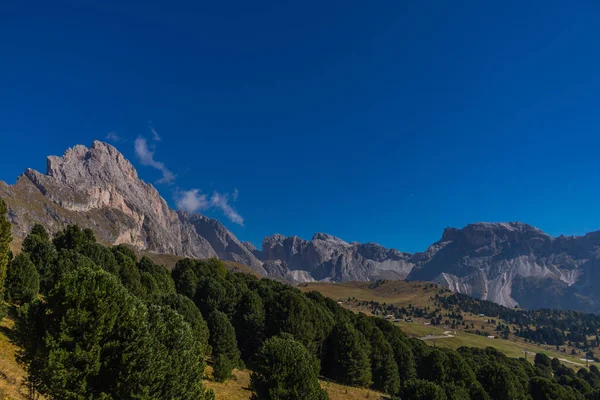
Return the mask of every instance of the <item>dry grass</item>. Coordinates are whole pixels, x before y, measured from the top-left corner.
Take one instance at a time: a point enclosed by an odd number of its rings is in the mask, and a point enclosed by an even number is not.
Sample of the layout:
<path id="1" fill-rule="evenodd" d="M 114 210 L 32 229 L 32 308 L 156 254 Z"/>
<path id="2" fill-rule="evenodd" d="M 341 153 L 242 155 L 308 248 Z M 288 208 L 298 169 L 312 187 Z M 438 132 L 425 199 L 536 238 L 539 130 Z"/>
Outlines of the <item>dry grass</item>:
<path id="1" fill-rule="evenodd" d="M 21 366 L 17 364 L 15 356 L 18 348 L 11 342 L 9 337 L 14 326 L 13 321 L 8 318 L 4 318 L 0 324 L 0 398 L 3 400 L 7 399 L 16 400 L 26 399 L 27 390 L 21 385 L 25 376 L 25 372 Z"/>
<path id="2" fill-rule="evenodd" d="M 434 302 L 432 299 L 437 294 L 444 295 L 448 292 L 431 283 L 420 282 L 390 281 L 386 281 L 377 285 L 373 282 L 322 283 L 308 283 L 299 285 L 300 289 L 305 292 L 312 291 L 319 291 L 325 296 L 333 299 L 346 301 L 349 297 L 361 301 L 375 301 L 379 303 L 393 304 L 399 306 L 407 306 L 411 304 L 416 307 L 422 308 L 428 306 L 434 306 Z"/>
<path id="3" fill-rule="evenodd" d="M 207 366 L 207 372 L 208 378 L 204 382 L 206 387 L 214 390 L 216 395 L 216 400 L 246 400 L 250 399 L 252 393 L 249 389 L 250 381 L 250 372 L 235 370 L 231 379 L 224 383 L 219 383 L 215 382 L 210 379 L 212 372 L 211 368 Z M 357 388 L 340 385 L 329 381 L 321 381 L 321 387 L 328 392 L 330 400 L 354 400 L 365 399 L 382 400 L 387 398 L 383 394 L 367 389 Z"/>

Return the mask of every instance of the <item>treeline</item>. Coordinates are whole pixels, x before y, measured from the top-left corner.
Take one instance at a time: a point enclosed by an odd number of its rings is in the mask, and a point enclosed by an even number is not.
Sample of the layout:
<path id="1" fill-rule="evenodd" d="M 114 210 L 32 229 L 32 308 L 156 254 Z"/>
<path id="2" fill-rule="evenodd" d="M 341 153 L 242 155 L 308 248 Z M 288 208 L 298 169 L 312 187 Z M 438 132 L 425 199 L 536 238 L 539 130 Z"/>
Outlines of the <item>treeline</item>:
<path id="1" fill-rule="evenodd" d="M 436 304 L 440 307 L 450 310 L 458 309 L 464 312 L 470 312 L 474 314 L 483 314 L 487 317 L 495 317 L 503 320 L 507 323 L 517 325 L 516 335 L 541 344 L 560 345 L 568 344 L 585 349 L 589 347 L 595 347 L 600 345 L 600 340 L 597 336 L 600 330 L 600 315 L 567 310 L 544 309 L 526 310 L 508 308 L 489 301 L 475 299 L 460 293 L 456 293 L 449 296 L 435 296 Z M 596 337 L 592 340 L 588 340 L 589 336 Z"/>
<path id="2" fill-rule="evenodd" d="M 600 371 L 594 367 L 576 373 L 540 354 L 534 367 L 523 359 L 509 358 L 493 349 L 462 348 L 457 351 L 430 347 L 418 339 L 409 339 L 401 330 L 382 318 L 352 313 L 317 292 L 303 293 L 294 287 L 250 275 L 227 271 L 219 260 L 180 260 L 171 272 L 146 257 L 139 258 L 125 246 L 106 247 L 96 242 L 92 232 L 71 225 L 51 238 L 42 226 L 36 226 L 24 241 L 21 253 L 13 259 L 4 243 L 3 223 L 0 217 L 0 250 L 6 254 L 0 272 L 6 271 L 6 285 L 2 292 L 17 312 L 17 340 L 22 347 L 19 359 L 27 371 L 27 381 L 32 393 L 39 392 L 52 399 L 212 399 L 215 395 L 201 385 L 206 361 L 212 364 L 216 381 L 229 379 L 233 367 L 252 369 L 251 384 L 254 399 L 326 399 L 328 394 L 319 387 L 318 376 L 346 385 L 372 388 L 388 394 L 390 398 L 447 400 L 452 399 L 494 400 L 515 399 L 600 399 Z"/>

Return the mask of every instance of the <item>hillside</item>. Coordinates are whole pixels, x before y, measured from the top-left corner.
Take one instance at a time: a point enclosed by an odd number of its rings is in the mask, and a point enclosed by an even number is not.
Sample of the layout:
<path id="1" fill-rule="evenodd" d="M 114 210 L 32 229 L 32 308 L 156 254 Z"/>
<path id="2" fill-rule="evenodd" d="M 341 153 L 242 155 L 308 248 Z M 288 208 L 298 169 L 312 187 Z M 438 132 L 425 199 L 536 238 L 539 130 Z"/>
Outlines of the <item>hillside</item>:
<path id="1" fill-rule="evenodd" d="M 574 312 L 518 311 L 450 292 L 432 283 L 386 281 L 346 283 L 306 283 L 301 288 L 235 271 L 239 266 L 226 264 L 215 258 L 200 260 L 170 256 L 161 259 L 174 264 L 170 270 L 126 245 L 107 247 L 97 242 L 92 231 L 71 225 L 51 237 L 43 227 L 37 224 L 23 242 L 22 252 L 10 259 L 8 245 L 10 226 L 0 215 L 1 259 L 6 267 L 5 292 L 10 318 L 4 318 L 0 345 L 1 385 L 4 395 L 22 398 L 24 377 L 29 389 L 51 398 L 127 398 L 211 400 L 215 391 L 217 398 L 246 398 L 252 393 L 293 393 L 292 399 L 382 398 L 389 397 L 445 399 L 525 399 L 539 391 L 557 391 L 564 398 L 600 394 L 600 370 L 593 365 L 587 368 L 566 354 L 569 347 L 598 347 L 598 338 L 585 337 L 576 343 L 557 343 L 556 354 L 546 345 L 532 343 L 538 340 L 575 340 L 577 335 L 599 333 L 600 317 Z M 530 325 L 537 331 L 552 326 L 555 330 L 539 338 L 528 331 Z M 480 310 L 511 319 L 506 323 L 476 313 Z M 503 339 L 491 338 L 488 331 L 494 329 Z M 22 366 L 14 363 L 17 349 Z M 517 337 L 529 338 L 525 346 Z M 322 291 L 337 299 L 324 296 L 316 290 Z M 247 367 L 253 372 L 251 384 Z M 500 375 L 503 385 L 495 384 Z"/>
<path id="2" fill-rule="evenodd" d="M 15 355 L 18 347 L 11 343 L 10 337 L 13 333 L 14 325 L 12 319 L 6 318 L 0 323 L 0 400 L 29 400 L 26 388 L 21 384 L 26 374 L 22 367 L 16 362 Z M 207 367 L 204 379 L 204 383 L 208 389 L 215 389 L 216 400 L 250 400 L 251 393 L 248 389 L 250 382 L 250 372 L 246 370 L 235 370 L 231 379 L 224 383 L 215 382 L 212 378 L 212 367 Z M 331 400 L 357 400 L 367 398 L 375 400 L 386 399 L 383 395 L 371 390 L 340 385 L 333 382 L 321 381 L 321 385 L 328 393 Z"/>
<path id="3" fill-rule="evenodd" d="M 533 355 L 542 351 L 550 356 L 560 359 L 569 367 L 582 367 L 586 364 L 585 355 L 588 350 L 600 360 L 600 342 L 591 347 L 566 340 L 557 347 L 544 341 L 528 339 L 517 335 L 522 325 L 514 322 L 517 314 L 532 323 L 524 325 L 535 332 L 536 328 L 534 321 L 542 321 L 536 326 L 561 326 L 560 322 L 569 316 L 566 326 L 589 326 L 593 331 L 585 334 L 591 343 L 600 332 L 600 318 L 590 314 L 563 312 L 552 310 L 526 311 L 515 309 L 510 309 L 464 296 L 465 300 L 456 301 L 454 293 L 438 285 L 424 282 L 380 281 L 375 282 L 321 283 L 305 283 L 298 286 L 304 292 L 317 291 L 335 300 L 344 307 L 356 312 L 361 312 L 382 317 L 389 314 L 396 314 L 393 322 L 411 337 L 418 338 L 433 346 L 455 349 L 464 346 L 483 348 L 493 347 L 510 357 L 527 357 L 533 363 Z M 505 340 L 497 330 L 500 325 L 508 326 L 510 333 Z M 441 316 L 441 323 L 437 325 L 431 323 L 433 315 Z M 504 319 L 499 316 L 507 314 L 511 316 Z"/>
<path id="4" fill-rule="evenodd" d="M 132 164 L 114 146 L 95 140 L 89 148 L 79 145 L 67 150 L 62 157 L 48 156 L 46 173 L 26 169 L 13 186 L 0 181 L 0 196 L 8 205 L 14 243 L 13 250 L 18 250 L 20 242 L 35 223 L 41 223 L 54 233 L 70 224 L 92 229 L 100 243 L 109 245 L 124 244 L 144 253 L 199 258 L 218 257 L 223 260 L 249 266 L 256 274 L 292 283 L 394 280 L 404 279 L 435 282 L 454 291 L 510 307 L 575 309 L 590 312 L 600 312 L 600 293 L 594 289 L 600 284 L 600 232 L 594 232 L 578 237 L 553 237 L 536 228 L 521 222 L 497 223 L 474 223 L 461 228 L 446 228 L 438 241 L 422 252 L 409 253 L 387 248 L 374 243 L 348 242 L 325 233 L 316 233 L 309 241 L 295 236 L 272 235 L 264 238 L 260 250 L 250 243 L 241 241 L 217 220 L 202 215 L 172 210 L 154 186 L 141 180 Z"/>

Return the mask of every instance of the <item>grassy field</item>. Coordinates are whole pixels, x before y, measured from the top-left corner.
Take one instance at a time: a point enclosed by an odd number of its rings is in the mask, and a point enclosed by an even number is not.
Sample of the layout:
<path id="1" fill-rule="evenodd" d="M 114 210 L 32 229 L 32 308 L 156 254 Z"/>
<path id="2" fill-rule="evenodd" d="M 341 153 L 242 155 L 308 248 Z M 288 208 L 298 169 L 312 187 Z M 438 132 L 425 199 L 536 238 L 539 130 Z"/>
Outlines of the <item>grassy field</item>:
<path id="1" fill-rule="evenodd" d="M 430 283 L 420 282 L 386 281 L 377 285 L 371 282 L 327 283 L 309 283 L 300 285 L 299 289 L 306 292 L 317 291 L 328 297 L 341 301 L 343 306 L 352 310 L 370 314 L 370 310 L 365 307 L 358 307 L 356 302 L 347 300 L 353 298 L 359 301 L 372 301 L 406 307 L 410 304 L 415 307 L 423 308 L 428 306 L 435 308 L 434 298 L 436 294 L 443 296 L 451 293 Z M 446 337 L 433 340 L 425 340 L 429 345 L 447 348 L 456 349 L 462 346 L 483 348 L 488 347 L 493 347 L 511 357 L 527 357 L 532 363 L 535 353 L 543 352 L 552 358 L 562 359 L 564 364 L 577 369 L 586 363 L 580 359 L 584 354 L 570 355 L 571 347 L 565 346 L 566 352 L 558 351 L 554 346 L 540 345 L 532 343 L 527 343 L 521 338 L 511 335 L 508 340 L 497 338 L 492 339 L 488 337 L 466 332 L 458 329 L 453 337 Z M 418 318 L 413 318 L 414 322 L 407 322 L 403 321 L 394 323 L 411 337 L 423 338 L 428 335 L 437 336 L 444 336 L 444 332 L 451 331 L 453 335 L 455 331 L 448 326 L 441 325 L 435 326 L 425 324 L 430 321 Z M 463 312 L 465 322 L 474 324 L 476 328 L 482 328 L 494 335 L 495 325 L 488 323 L 488 318 Z"/>
<path id="2" fill-rule="evenodd" d="M 411 304 L 416 307 L 422 308 L 428 306 L 434 306 L 433 297 L 437 294 L 444 295 L 448 292 L 440 288 L 433 284 L 420 282 L 389 281 L 385 281 L 379 285 L 373 282 L 324 283 L 307 283 L 299 285 L 299 289 L 306 292 L 313 291 L 321 292 L 324 296 L 339 300 L 346 300 L 350 297 L 360 301 L 374 301 L 381 303 L 400 305 L 407 305 Z"/>

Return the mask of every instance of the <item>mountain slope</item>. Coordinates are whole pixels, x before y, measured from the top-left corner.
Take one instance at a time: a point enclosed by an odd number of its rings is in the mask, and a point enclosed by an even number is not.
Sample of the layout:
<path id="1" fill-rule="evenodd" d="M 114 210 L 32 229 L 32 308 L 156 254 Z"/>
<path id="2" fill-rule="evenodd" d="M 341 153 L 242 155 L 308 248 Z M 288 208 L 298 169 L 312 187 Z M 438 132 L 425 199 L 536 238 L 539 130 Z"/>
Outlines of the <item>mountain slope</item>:
<path id="1" fill-rule="evenodd" d="M 154 187 L 140 180 L 133 165 L 111 145 L 96 140 L 90 148 L 78 145 L 66 151 L 62 157 L 51 156 L 47 158 L 47 170 L 45 174 L 28 168 L 13 186 L 0 182 L 0 195 L 7 203 L 17 245 L 37 221 L 55 232 L 70 223 L 92 228 L 101 242 L 108 244 L 128 244 L 141 251 L 199 258 L 215 257 L 249 266 L 258 274 L 293 283 L 320 281 L 342 282 L 393 279 L 427 280 L 440 283 L 453 290 L 508 306 L 569 308 L 600 313 L 600 296 L 594 288 L 600 284 L 600 231 L 577 237 L 551 237 L 538 229 L 524 223 L 478 223 L 468 225 L 461 229 L 447 228 L 439 240 L 420 253 L 404 253 L 372 243 L 349 243 L 328 234 L 316 233 L 310 241 L 294 236 L 273 235 L 265 237 L 260 251 L 249 242 L 241 242 L 220 222 L 202 215 L 172 210 Z"/>
<path id="2" fill-rule="evenodd" d="M 600 281 L 597 275 L 600 252 L 600 232 L 590 233 L 581 237 L 551 237 L 538 229 L 526 224 L 516 222 L 512 223 L 483 223 L 471 224 L 461 229 L 447 228 L 441 239 L 420 255 L 420 260 L 408 277 L 412 280 L 427 280 L 442 283 L 452 290 L 510 307 L 517 305 L 530 308 L 547 307 L 552 304 L 561 308 L 571 308 L 600 312 L 600 298 L 591 288 Z M 530 290 L 537 287 L 537 292 Z"/>
<path id="3" fill-rule="evenodd" d="M 265 273 L 261 262 L 238 241 L 236 237 L 217 221 L 200 215 L 173 211 L 153 186 L 140 180 L 134 167 L 125 157 L 112 146 L 95 140 L 90 148 L 78 145 L 66 151 L 62 157 L 51 156 L 47 158 L 47 172 L 43 174 L 28 168 L 13 187 L 0 182 L 0 196 L 5 199 L 9 208 L 9 217 L 13 225 L 13 235 L 17 238 L 23 238 L 34 223 L 40 222 L 54 230 L 58 230 L 72 222 L 93 229 L 100 241 L 111 244 L 128 244 L 140 250 L 199 258 L 216 257 L 246 264 L 261 274 Z"/>

